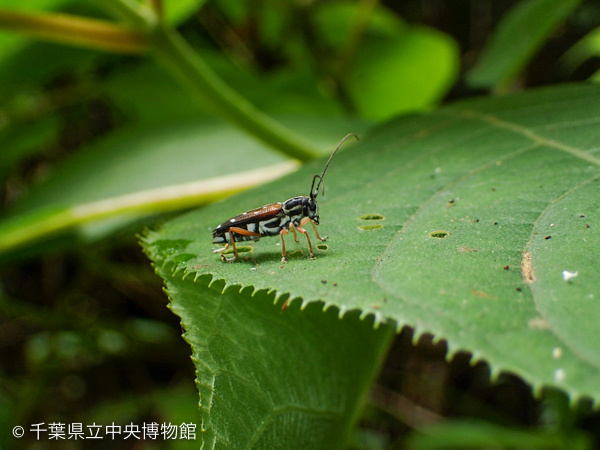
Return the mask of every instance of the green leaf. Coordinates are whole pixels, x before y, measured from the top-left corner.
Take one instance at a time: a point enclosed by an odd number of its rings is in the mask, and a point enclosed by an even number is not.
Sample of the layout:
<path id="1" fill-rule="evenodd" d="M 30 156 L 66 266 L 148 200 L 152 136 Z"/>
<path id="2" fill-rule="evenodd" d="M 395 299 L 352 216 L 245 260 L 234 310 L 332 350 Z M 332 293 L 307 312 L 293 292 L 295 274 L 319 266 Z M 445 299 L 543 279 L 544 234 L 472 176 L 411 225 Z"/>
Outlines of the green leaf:
<path id="1" fill-rule="evenodd" d="M 171 299 L 171 310 L 181 317 L 186 339 L 192 347 L 192 358 L 197 368 L 197 383 L 200 394 L 204 448 L 227 449 L 263 448 L 341 449 L 349 434 L 350 426 L 354 423 L 393 332 L 393 326 L 383 326 L 374 331 L 372 321 L 358 319 L 358 314 L 349 314 L 341 321 L 335 309 L 322 312 L 323 305 L 314 303 L 302 310 L 295 304 L 283 310 L 280 305 L 273 305 L 274 295 L 263 292 L 252 294 L 250 290 L 229 289 L 222 295 L 223 285 L 218 283 L 207 288 L 208 280 L 205 276 L 195 282 L 192 278 L 172 277 L 169 266 L 159 270 L 167 280 L 167 291 Z M 184 243 L 164 242 L 176 252 Z"/>
<path id="2" fill-rule="evenodd" d="M 584 36 L 563 55 L 559 61 L 559 62 L 563 69 L 570 73 L 573 71 L 587 60 L 600 55 L 600 28 L 595 28 Z M 597 80 L 599 75 L 597 71 L 592 77 L 592 79 Z"/>
<path id="3" fill-rule="evenodd" d="M 168 23 L 176 25 L 181 23 L 202 6 L 207 0 L 183 0 L 185 1 L 169 2 L 164 2 L 164 14 L 165 19 Z"/>
<path id="4" fill-rule="evenodd" d="M 378 6 L 366 20 L 364 32 L 352 53 L 348 55 L 348 49 L 343 47 L 351 38 L 346 37 L 353 32 L 349 28 L 363 12 L 364 5 L 344 2 L 332 2 L 319 9 L 319 24 L 321 29 L 344 57 L 353 59 L 348 62 L 347 89 L 358 111 L 364 117 L 375 120 L 386 119 L 403 112 L 419 110 L 430 106 L 440 100 L 452 86 L 458 74 L 459 62 L 459 54 L 457 44 L 451 37 L 427 27 L 407 25 L 388 9 Z"/>
<path id="5" fill-rule="evenodd" d="M 186 91 L 161 67 L 151 63 L 144 63 L 115 73 L 99 87 L 110 96 L 112 101 L 138 124 L 146 126 L 213 115 L 205 103 L 199 102 Z M 259 78 L 253 73 L 240 70 L 222 57 L 207 50 L 202 49 L 203 56 L 210 62 L 211 66 L 229 85 L 234 86 L 246 98 L 262 110 L 273 115 L 283 116 L 298 115 L 312 115 L 317 110 L 321 116 L 330 117 L 340 115 L 340 108 L 332 101 L 324 97 L 318 90 L 316 84 L 304 70 L 296 70 L 292 73 L 283 71 L 275 75 Z"/>
<path id="6" fill-rule="evenodd" d="M 471 86 L 481 88 L 493 88 L 497 90 L 506 90 L 522 72 L 533 56 L 549 38 L 563 20 L 580 4 L 582 0 L 528 0 L 519 3 L 504 17 L 497 27 L 488 45 L 484 51 L 478 63 L 467 75 L 467 81 Z"/>
<path id="7" fill-rule="evenodd" d="M 0 156 L 0 177 L 5 177 L 10 169 L 22 158 L 37 152 L 42 145 L 55 139 L 58 134 L 59 128 L 57 116 L 51 115 L 32 122 L 14 123 L 2 130 L 0 126 L 0 146 L 2 149 Z"/>
<path id="8" fill-rule="evenodd" d="M 367 118 L 376 119 L 386 119 L 398 114 L 427 108 L 441 100 L 452 86 L 458 74 L 459 58 L 457 45 L 449 36 L 429 28 L 413 26 L 394 36 L 367 40 L 361 45 L 349 84 L 351 92 L 360 112 Z"/>
<path id="9" fill-rule="evenodd" d="M 312 162 L 286 178 L 173 220 L 148 236 L 146 248 L 158 267 L 174 264 L 177 273 L 192 278 L 207 274 L 228 284 L 276 291 L 278 295 L 303 298 L 304 304 L 319 300 L 339 309 L 341 315 L 354 309 L 374 316 L 377 324 L 391 319 L 399 327 L 413 325 L 417 339 L 424 331 L 448 342 L 449 357 L 458 351 L 470 351 L 475 361 L 484 359 L 490 364 L 493 378 L 502 370 L 519 375 L 537 391 L 546 386 L 561 388 L 574 400 L 582 396 L 600 399 L 600 334 L 597 330 L 600 284 L 596 256 L 600 250 L 598 211 L 600 170 L 598 118 L 600 114 L 600 87 L 574 85 L 533 91 L 519 95 L 461 102 L 426 115 L 399 118 L 378 128 L 355 145 L 347 145 L 333 160 L 326 177 L 327 195 L 319 198 L 321 234 L 331 236 L 314 261 L 309 259 L 304 235 L 297 245 L 287 236 L 290 261 L 282 265 L 279 238 L 262 239 L 234 263 L 224 264 L 212 250 L 210 229 L 232 216 L 261 205 L 308 193 L 312 176 L 322 170 L 324 161 Z M 579 273 L 572 281 L 564 281 L 562 270 Z"/>

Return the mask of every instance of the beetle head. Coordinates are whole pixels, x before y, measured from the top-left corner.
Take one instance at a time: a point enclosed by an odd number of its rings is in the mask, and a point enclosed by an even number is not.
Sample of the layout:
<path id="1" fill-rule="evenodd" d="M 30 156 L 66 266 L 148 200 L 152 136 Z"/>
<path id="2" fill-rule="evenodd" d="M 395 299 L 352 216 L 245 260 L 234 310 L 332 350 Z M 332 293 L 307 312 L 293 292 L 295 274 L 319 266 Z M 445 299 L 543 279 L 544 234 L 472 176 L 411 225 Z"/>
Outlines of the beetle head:
<path id="1" fill-rule="evenodd" d="M 312 197 L 305 197 L 304 204 L 304 216 L 309 218 L 318 225 L 319 223 L 319 215 L 318 206 L 316 200 Z"/>

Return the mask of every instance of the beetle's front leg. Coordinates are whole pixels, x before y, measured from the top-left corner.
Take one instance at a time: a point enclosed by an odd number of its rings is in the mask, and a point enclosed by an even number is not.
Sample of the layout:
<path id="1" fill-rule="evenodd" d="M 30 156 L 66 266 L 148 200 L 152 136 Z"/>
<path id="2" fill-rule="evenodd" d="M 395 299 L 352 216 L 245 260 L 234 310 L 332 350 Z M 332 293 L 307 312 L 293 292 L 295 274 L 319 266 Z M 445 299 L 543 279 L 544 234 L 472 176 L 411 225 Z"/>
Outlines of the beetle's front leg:
<path id="1" fill-rule="evenodd" d="M 315 224 L 314 221 L 307 217 L 306 217 L 300 222 L 300 226 L 304 226 L 306 223 L 310 222 L 312 225 L 315 232 L 316 237 L 321 241 L 326 241 L 327 237 L 328 236 L 324 236 L 322 239 L 320 236 L 317 229 Z"/>
<path id="2" fill-rule="evenodd" d="M 306 236 L 308 242 L 310 253 L 310 255 L 311 259 L 316 259 L 314 254 L 311 242 L 307 232 L 304 228 L 300 227 L 295 227 L 298 231 Z"/>

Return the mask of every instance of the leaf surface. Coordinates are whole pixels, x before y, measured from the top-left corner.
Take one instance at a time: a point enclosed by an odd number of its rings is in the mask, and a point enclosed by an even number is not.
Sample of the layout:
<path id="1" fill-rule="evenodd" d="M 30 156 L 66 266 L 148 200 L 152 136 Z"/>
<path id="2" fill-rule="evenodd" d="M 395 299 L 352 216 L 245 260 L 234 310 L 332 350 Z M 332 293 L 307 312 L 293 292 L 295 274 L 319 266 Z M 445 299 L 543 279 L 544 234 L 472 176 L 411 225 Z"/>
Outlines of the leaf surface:
<path id="1" fill-rule="evenodd" d="M 466 351 L 489 362 L 494 375 L 503 370 L 518 374 L 537 389 L 546 386 L 560 387 L 574 398 L 584 395 L 600 399 L 600 334 L 597 330 L 599 284 L 597 256 L 600 244 L 597 213 L 600 196 L 599 117 L 600 89 L 594 86 L 572 85 L 504 97 L 463 101 L 428 114 L 395 119 L 369 134 L 357 145 L 348 145 L 334 158 L 326 177 L 327 195 L 319 198 L 322 235 L 331 236 L 314 261 L 309 259 L 304 235 L 296 245 L 288 234 L 289 263 L 282 265 L 279 238 L 264 238 L 234 263 L 224 264 L 212 250 L 210 230 L 223 221 L 249 209 L 297 195 L 307 195 L 313 175 L 322 171 L 324 160 L 311 163 L 283 179 L 171 221 L 147 237 L 146 249 L 157 265 L 176 266 L 177 277 L 209 275 L 230 285 L 249 286 L 304 300 L 304 304 L 319 300 L 339 309 L 341 314 L 353 309 L 374 317 L 377 323 L 391 319 L 399 328 L 407 324 L 415 327 L 417 337 L 427 331 L 448 342 L 449 352 Z M 577 271 L 579 275 L 568 283 L 563 277 L 562 270 Z"/>
<path id="2" fill-rule="evenodd" d="M 192 347 L 192 357 L 197 369 L 197 383 L 203 420 L 203 448 L 234 449 L 342 449 L 350 427 L 355 420 L 393 330 L 389 325 L 373 330 L 371 321 L 357 321 L 357 314 L 340 321 L 334 309 L 323 313 L 322 305 L 314 304 L 301 311 L 296 305 L 284 309 L 273 305 L 274 296 L 263 292 L 252 295 L 251 290 L 230 289 L 221 295 L 223 284 L 218 283 L 209 288 L 206 276 L 196 282 L 191 278 L 169 277 L 167 288 L 173 312 L 181 317 L 186 339 Z M 168 276 L 169 268 L 163 268 L 163 276 Z"/>

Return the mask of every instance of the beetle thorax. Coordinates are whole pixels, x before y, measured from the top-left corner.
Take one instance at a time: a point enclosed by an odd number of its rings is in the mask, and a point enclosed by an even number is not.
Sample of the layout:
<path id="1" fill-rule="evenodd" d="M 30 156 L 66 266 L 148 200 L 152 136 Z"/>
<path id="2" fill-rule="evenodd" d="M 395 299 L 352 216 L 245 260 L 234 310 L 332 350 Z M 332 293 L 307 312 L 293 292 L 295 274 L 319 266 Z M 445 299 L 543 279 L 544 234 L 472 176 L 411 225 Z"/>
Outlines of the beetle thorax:
<path id="1" fill-rule="evenodd" d="M 297 196 L 289 199 L 283 203 L 283 212 L 295 226 L 299 226 L 301 220 L 306 217 L 311 218 L 317 225 L 319 222 L 318 207 L 316 201 L 310 197 L 304 196 Z"/>

